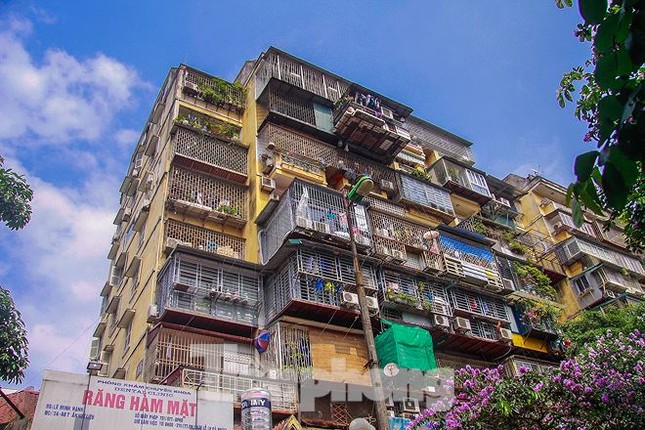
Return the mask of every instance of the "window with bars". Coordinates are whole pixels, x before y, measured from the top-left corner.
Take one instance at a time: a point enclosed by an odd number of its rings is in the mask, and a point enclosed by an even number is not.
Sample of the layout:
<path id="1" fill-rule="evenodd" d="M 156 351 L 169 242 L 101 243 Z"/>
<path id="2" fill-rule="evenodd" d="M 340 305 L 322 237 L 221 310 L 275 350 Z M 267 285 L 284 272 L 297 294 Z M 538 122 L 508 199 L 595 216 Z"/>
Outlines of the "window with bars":
<path id="1" fill-rule="evenodd" d="M 402 188 L 401 186 L 402 199 L 403 198 L 419 205 L 438 210 L 447 214 L 454 215 L 454 209 L 448 192 L 442 189 L 423 181 L 418 180 L 406 175 L 400 175 Z"/>
<path id="2" fill-rule="evenodd" d="M 488 317 L 506 322 L 510 321 L 504 301 L 490 297 L 477 295 L 471 292 L 459 289 L 452 289 L 450 292 L 451 303 L 454 309 L 477 315 Z"/>
<path id="3" fill-rule="evenodd" d="M 227 235 L 208 229 L 203 228 L 169 219 L 166 223 L 166 238 L 173 238 L 188 246 L 216 254 L 239 259 L 245 259 L 245 243 L 244 239 L 239 238 Z"/>

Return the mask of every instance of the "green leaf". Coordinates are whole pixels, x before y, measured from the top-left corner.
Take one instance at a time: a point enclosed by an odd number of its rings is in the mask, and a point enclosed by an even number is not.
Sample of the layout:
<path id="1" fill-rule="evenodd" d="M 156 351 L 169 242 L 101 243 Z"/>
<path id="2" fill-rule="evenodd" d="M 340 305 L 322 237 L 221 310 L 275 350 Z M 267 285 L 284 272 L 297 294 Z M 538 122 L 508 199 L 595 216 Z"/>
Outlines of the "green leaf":
<path id="1" fill-rule="evenodd" d="M 627 49 L 624 47 L 616 52 L 616 71 L 617 75 L 627 75 L 631 73 L 634 67 Z"/>
<path id="2" fill-rule="evenodd" d="M 626 155 L 620 147 L 616 146 L 612 146 L 610 149 L 608 162 L 612 164 L 620 173 L 626 186 L 630 187 L 637 181 L 639 174 L 639 168 L 637 162 Z"/>
<path id="3" fill-rule="evenodd" d="M 608 206 L 618 211 L 622 211 L 625 207 L 627 200 L 629 189 L 625 184 L 622 175 L 616 168 L 613 163 L 608 163 L 603 170 L 602 181 L 603 191 L 607 200 Z"/>
<path id="4" fill-rule="evenodd" d="M 596 64 L 596 67 L 594 71 L 594 76 L 599 86 L 603 89 L 611 88 L 614 83 L 617 72 L 617 62 L 615 53 L 607 53 L 599 58 Z"/>
<path id="5" fill-rule="evenodd" d="M 587 208 L 599 215 L 603 215 L 603 210 L 600 205 L 601 204 L 594 182 L 591 180 L 585 181 L 584 188 L 580 191 L 579 196 L 580 202 Z"/>
<path id="6" fill-rule="evenodd" d="M 579 0 L 579 6 L 580 14 L 588 24 L 599 24 L 603 19 L 607 11 L 607 0 Z"/>
<path id="7" fill-rule="evenodd" d="M 597 51 L 601 53 L 605 52 L 613 46 L 616 35 L 616 32 L 619 25 L 621 15 L 617 14 L 612 14 L 602 21 L 602 22 L 598 27 L 594 42 L 594 46 Z"/>
<path id="8" fill-rule="evenodd" d="M 575 184 L 571 183 L 569 186 L 566 193 L 566 200 L 565 202 L 568 207 L 571 203 L 573 194 L 574 194 Z"/>
<path id="9" fill-rule="evenodd" d="M 600 152 L 595 150 L 581 154 L 577 156 L 575 162 L 574 171 L 576 175 L 579 182 L 583 182 L 589 179 L 591 173 Z"/>
<path id="10" fill-rule="evenodd" d="M 582 226 L 584 219 L 583 213 L 580 205 L 577 199 L 573 198 L 571 202 L 572 216 L 575 225 L 578 227 Z"/>

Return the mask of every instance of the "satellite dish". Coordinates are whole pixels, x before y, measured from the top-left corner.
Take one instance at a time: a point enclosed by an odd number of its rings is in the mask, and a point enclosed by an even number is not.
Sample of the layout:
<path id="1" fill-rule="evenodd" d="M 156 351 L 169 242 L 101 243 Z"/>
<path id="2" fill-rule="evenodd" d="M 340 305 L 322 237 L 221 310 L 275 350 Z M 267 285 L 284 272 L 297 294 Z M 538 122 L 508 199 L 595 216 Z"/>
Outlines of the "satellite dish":
<path id="1" fill-rule="evenodd" d="M 396 363 L 389 363 L 384 366 L 383 371 L 385 375 L 389 377 L 393 377 L 397 375 L 398 374 L 400 369 Z"/>

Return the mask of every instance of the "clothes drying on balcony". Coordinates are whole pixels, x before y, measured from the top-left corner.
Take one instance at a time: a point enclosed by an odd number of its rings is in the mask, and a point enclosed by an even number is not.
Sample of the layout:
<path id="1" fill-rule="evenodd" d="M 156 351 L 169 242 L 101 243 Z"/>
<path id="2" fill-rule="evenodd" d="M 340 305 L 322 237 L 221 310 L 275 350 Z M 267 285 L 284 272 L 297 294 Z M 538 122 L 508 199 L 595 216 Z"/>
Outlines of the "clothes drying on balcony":
<path id="1" fill-rule="evenodd" d="M 444 235 L 440 235 L 440 240 L 442 247 L 444 253 L 461 260 L 466 260 L 481 266 L 490 266 L 493 262 L 493 255 L 491 251 L 484 248 L 475 246 L 450 237 Z"/>

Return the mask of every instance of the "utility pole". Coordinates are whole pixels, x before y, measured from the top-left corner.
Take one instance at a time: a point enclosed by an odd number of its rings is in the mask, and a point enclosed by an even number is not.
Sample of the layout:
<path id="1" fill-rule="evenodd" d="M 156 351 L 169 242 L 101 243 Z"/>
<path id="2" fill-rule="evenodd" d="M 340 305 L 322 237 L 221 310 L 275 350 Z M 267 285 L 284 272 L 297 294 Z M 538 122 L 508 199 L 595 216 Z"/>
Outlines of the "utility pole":
<path id="1" fill-rule="evenodd" d="M 371 320 L 367 303 L 363 276 L 360 267 L 356 245 L 354 230 L 350 209 L 353 204 L 369 194 L 373 186 L 372 178 L 366 177 L 362 177 L 356 183 L 349 192 L 345 201 L 345 209 L 349 232 L 350 243 L 354 269 L 359 308 L 365 343 L 368 355 L 368 361 L 367 366 L 370 374 L 373 390 L 378 430 L 389 430 L 389 423 L 383 389 Z"/>

